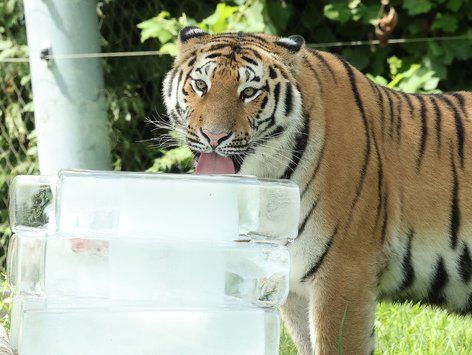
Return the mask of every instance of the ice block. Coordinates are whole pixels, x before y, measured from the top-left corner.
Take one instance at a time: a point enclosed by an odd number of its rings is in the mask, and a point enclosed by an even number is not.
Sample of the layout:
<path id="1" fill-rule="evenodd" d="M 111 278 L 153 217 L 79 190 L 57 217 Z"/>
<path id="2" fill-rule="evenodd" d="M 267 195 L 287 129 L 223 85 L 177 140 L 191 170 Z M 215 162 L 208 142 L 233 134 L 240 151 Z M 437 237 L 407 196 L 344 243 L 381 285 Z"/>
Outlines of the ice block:
<path id="1" fill-rule="evenodd" d="M 7 259 L 7 278 L 10 284 L 17 293 L 28 295 L 39 295 L 43 293 L 44 285 L 44 264 L 46 251 L 45 249 L 47 232 L 40 230 L 22 230 L 19 235 L 15 234 L 10 238 Z"/>
<path id="2" fill-rule="evenodd" d="M 14 231 L 19 227 L 36 227 L 40 224 L 58 232 L 93 237 L 115 238 L 130 237 L 134 235 L 149 236 L 157 234 L 184 240 L 214 240 L 228 241 L 243 238 L 283 241 L 297 237 L 299 210 L 299 189 L 295 183 L 284 180 L 268 180 L 237 176 L 209 176 L 83 171 L 64 170 L 60 172 L 58 178 L 47 180 L 43 177 L 17 177 L 12 194 L 11 207 L 11 221 Z M 46 213 L 39 213 L 42 218 L 26 218 L 35 205 L 38 188 L 52 192 Z M 48 207 L 55 204 L 55 208 Z"/>
<path id="3" fill-rule="evenodd" d="M 18 338 L 20 330 L 20 324 L 22 320 L 23 314 L 22 308 L 24 296 L 17 294 L 13 298 L 12 306 L 10 310 L 10 322 L 9 337 L 10 345 L 13 351 L 18 352 Z"/>
<path id="4" fill-rule="evenodd" d="M 173 309 L 99 308 L 78 309 L 45 307 L 37 309 L 25 309 L 19 337 L 19 354 L 24 355 L 49 355 L 53 354 L 70 355 L 146 355 L 150 354 L 169 355 L 206 355 L 210 354 L 241 355 L 278 355 L 278 348 L 280 325 L 277 311 L 254 308 L 229 308 Z"/>
<path id="5" fill-rule="evenodd" d="M 14 232 L 18 226 L 21 226 L 38 229 L 54 228 L 55 222 L 55 195 L 56 177 L 52 176 L 43 176 L 21 175 L 15 177 L 10 188 L 9 214 L 11 227 Z"/>
<path id="6" fill-rule="evenodd" d="M 84 297 L 139 302 L 158 302 L 173 306 L 181 304 L 194 305 L 223 304 L 229 300 L 263 306 L 275 306 L 283 303 L 288 293 L 289 255 L 286 247 L 268 243 L 228 242 L 213 243 L 209 242 L 183 242 L 156 238 L 121 238 L 109 240 L 71 237 L 58 234 L 49 235 L 19 230 L 12 241 L 16 246 L 9 255 L 8 274 L 18 293 L 24 295 L 46 295 L 50 298 Z"/>

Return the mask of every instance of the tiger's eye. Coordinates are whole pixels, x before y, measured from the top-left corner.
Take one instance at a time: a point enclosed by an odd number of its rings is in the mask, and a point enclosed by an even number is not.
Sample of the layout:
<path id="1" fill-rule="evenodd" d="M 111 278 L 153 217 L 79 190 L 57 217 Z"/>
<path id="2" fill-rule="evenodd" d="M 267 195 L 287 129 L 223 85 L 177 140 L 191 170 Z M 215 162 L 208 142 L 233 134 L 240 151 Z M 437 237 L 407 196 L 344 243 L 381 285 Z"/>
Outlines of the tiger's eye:
<path id="1" fill-rule="evenodd" d="M 206 85 L 205 81 L 201 80 L 196 80 L 195 83 L 196 87 L 200 90 L 202 91 L 206 91 L 207 87 L 207 83 Z"/>
<path id="2" fill-rule="evenodd" d="M 243 90 L 243 92 L 244 96 L 249 97 L 253 96 L 255 93 L 256 91 L 257 90 L 251 87 L 248 87 Z"/>

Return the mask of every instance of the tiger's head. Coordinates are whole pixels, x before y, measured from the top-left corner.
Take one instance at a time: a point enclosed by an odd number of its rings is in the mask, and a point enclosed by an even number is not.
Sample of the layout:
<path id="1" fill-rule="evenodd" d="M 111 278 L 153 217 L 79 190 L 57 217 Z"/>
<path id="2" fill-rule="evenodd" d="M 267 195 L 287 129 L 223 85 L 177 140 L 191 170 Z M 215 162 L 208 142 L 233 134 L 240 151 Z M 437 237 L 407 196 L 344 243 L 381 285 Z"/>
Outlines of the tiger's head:
<path id="1" fill-rule="evenodd" d="M 292 145 L 292 141 L 302 125 L 302 99 L 299 87 L 295 78 L 297 64 L 302 58 L 301 51 L 304 46 L 304 39 L 300 36 L 281 38 L 269 35 L 242 33 L 229 33 L 217 35 L 211 35 L 196 27 L 187 27 L 180 31 L 178 45 L 179 53 L 175 60 L 173 69 L 168 72 L 163 83 L 163 95 L 169 119 L 173 128 L 184 134 L 186 142 L 197 158 L 196 174 L 222 173 L 229 174 L 237 173 L 252 174 L 262 177 L 277 177 L 276 169 L 277 165 L 287 165 L 288 156 L 284 152 Z"/>

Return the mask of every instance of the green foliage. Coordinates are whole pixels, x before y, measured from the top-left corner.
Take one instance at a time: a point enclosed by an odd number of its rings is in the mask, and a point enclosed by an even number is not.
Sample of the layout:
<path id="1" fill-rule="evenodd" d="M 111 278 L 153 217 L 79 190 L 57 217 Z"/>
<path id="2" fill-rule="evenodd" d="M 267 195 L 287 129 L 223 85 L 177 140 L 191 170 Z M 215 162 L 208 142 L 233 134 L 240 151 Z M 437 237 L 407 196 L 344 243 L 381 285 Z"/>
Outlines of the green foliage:
<path id="1" fill-rule="evenodd" d="M 141 41 L 145 41 L 151 38 L 157 39 L 160 43 L 160 52 L 175 56 L 177 52 L 176 43 L 177 36 L 180 30 L 189 25 L 195 25 L 210 33 L 233 32 L 243 31 L 246 32 L 257 32 L 276 33 L 287 25 L 292 13 L 292 7 L 283 2 L 276 2 L 273 7 L 267 7 L 267 1 L 261 0 L 249 0 L 245 1 L 236 1 L 233 5 L 223 2 L 217 4 L 214 12 L 199 22 L 184 13 L 177 18 L 172 18 L 169 12 L 165 11 L 161 11 L 158 15 L 137 25 L 141 30 Z"/>
<path id="2" fill-rule="evenodd" d="M 193 170 L 194 160 L 193 154 L 187 146 L 183 146 L 181 147 L 172 149 L 168 151 L 164 151 L 162 156 L 154 160 L 153 165 L 146 172 L 156 172 L 177 173 L 181 173 L 188 172 Z"/>
<path id="3" fill-rule="evenodd" d="M 417 15 L 427 13 L 431 10 L 433 6 L 430 0 L 409 0 L 405 1 L 403 7 L 407 10 L 409 15 Z"/>
<path id="4" fill-rule="evenodd" d="M 138 24 L 138 26 L 141 30 L 141 42 L 151 38 L 157 38 L 162 45 L 160 49 L 161 53 L 166 53 L 175 56 L 177 52 L 175 41 L 180 30 L 181 29 L 186 26 L 195 24 L 194 20 L 189 18 L 184 14 L 177 19 L 170 18 L 170 13 L 166 11 L 162 11 L 156 17 Z"/>
<path id="5" fill-rule="evenodd" d="M 4 252 L 10 235 L 7 206 L 8 192 L 8 186 L 13 176 L 20 174 L 30 174 L 37 171 L 36 154 L 36 134 L 34 130 L 32 115 L 32 100 L 30 86 L 29 66 L 25 63 L 0 63 L 0 270 L 5 258 Z M 27 53 L 26 38 L 22 16 L 22 2 L 18 0 L 7 0 L 0 2 L 0 59 L 15 57 L 25 57 Z"/>
<path id="6" fill-rule="evenodd" d="M 343 24 L 344 24 L 350 21 L 360 21 L 366 24 L 374 24 L 379 10 L 377 5 L 366 5 L 359 0 L 354 0 L 347 2 L 343 1 L 330 3 L 324 6 L 323 10 L 324 16 L 328 19 L 332 21 L 338 21 Z"/>
<path id="7" fill-rule="evenodd" d="M 403 64 L 403 61 L 395 56 L 393 56 L 387 59 L 390 70 L 389 80 L 381 76 L 374 76 L 370 74 L 366 74 L 369 78 L 378 84 L 410 93 L 419 93 L 417 92 L 433 93 L 438 92 L 437 87 L 439 80 L 435 75 L 434 71 L 426 68 L 418 64 L 412 64 L 406 69 Z"/>
<path id="8" fill-rule="evenodd" d="M 4 273 L 0 273 L 0 325 L 9 330 L 10 324 L 10 319 L 9 315 L 11 310 L 12 304 L 12 289 L 9 284 Z"/>
<path id="9" fill-rule="evenodd" d="M 356 47 L 352 48 L 341 48 L 339 52 L 360 69 L 373 75 L 387 78 L 390 74 L 385 63 L 388 58 L 394 56 L 400 58 L 404 64 L 405 75 L 399 88 L 411 91 L 432 91 L 439 84 L 440 88 L 446 90 L 471 89 L 472 69 L 468 66 L 464 67 L 465 62 L 472 58 L 472 30 L 470 26 L 472 18 L 472 1 L 462 0 L 447 1 L 443 0 L 395 0 L 391 3 L 397 10 L 399 17 L 399 21 L 393 37 L 400 38 L 429 37 L 451 35 L 468 35 L 468 39 L 452 41 L 435 41 L 397 45 L 390 45 L 385 48 Z M 373 28 L 367 24 L 374 24 L 376 19 L 379 8 L 378 2 L 354 0 L 355 1 L 322 1 L 319 6 L 323 8 L 323 13 L 330 22 L 322 21 L 309 31 L 316 36 L 315 42 L 328 42 L 336 39 L 337 41 L 364 40 L 368 39 L 368 34 L 373 32 Z M 319 11 L 316 6 L 304 9 L 304 13 Z M 294 26 L 302 35 L 306 35 L 306 30 L 298 26 Z M 449 72 L 462 72 L 462 75 L 454 75 L 453 81 Z M 324 31 L 322 36 L 317 35 L 318 30 Z M 438 84 L 437 77 L 441 80 Z"/>

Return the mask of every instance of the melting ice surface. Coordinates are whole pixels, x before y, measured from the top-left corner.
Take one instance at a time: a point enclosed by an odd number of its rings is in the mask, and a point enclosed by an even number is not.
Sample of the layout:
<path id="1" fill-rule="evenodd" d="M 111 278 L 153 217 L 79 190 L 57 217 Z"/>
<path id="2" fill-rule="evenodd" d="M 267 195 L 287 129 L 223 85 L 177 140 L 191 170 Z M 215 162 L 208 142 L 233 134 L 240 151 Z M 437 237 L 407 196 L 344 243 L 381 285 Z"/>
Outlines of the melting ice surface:
<path id="1" fill-rule="evenodd" d="M 216 244 L 209 242 L 190 242 L 184 243 L 175 241 L 133 238 L 116 239 L 108 241 L 101 239 L 81 239 L 81 249 L 72 246 L 76 238 L 57 235 L 46 235 L 40 232 L 35 236 L 31 231 L 23 232 L 19 229 L 14 237 L 16 247 L 11 249 L 9 256 L 9 278 L 20 295 L 46 295 L 50 298 L 85 297 L 148 303 L 157 302 L 162 305 L 177 306 L 182 304 L 199 306 L 211 304 L 222 304 L 231 299 L 232 302 L 244 301 L 259 306 L 278 306 L 284 301 L 288 293 L 289 271 L 289 256 L 286 248 L 275 244 L 260 244 L 229 242 Z"/>
<path id="2" fill-rule="evenodd" d="M 278 354 L 279 319 L 277 311 L 254 308 L 240 308 L 222 309 L 217 307 L 186 310 L 158 309 L 147 310 L 122 308 L 118 309 L 52 309 L 44 308 L 25 310 L 19 347 L 20 354 L 48 355 L 54 354 L 69 355 L 85 354 L 90 355 L 116 355 L 157 354 L 162 355 L 191 354 L 205 355 L 212 354 L 239 355 Z"/>
<path id="3" fill-rule="evenodd" d="M 8 277 L 15 291 L 11 322 L 11 343 L 20 355 L 60 354 L 64 355 L 101 354 L 236 354 L 273 355 L 278 354 L 279 320 L 276 307 L 284 302 L 288 294 L 289 272 L 289 255 L 284 243 L 296 237 L 299 217 L 299 191 L 296 185 L 287 181 L 260 180 L 249 177 L 221 176 L 197 176 L 105 172 L 63 171 L 56 177 L 17 176 L 11 191 L 10 210 L 11 224 L 15 234 L 10 243 L 8 257 Z"/>
<path id="4" fill-rule="evenodd" d="M 60 173 L 57 179 L 43 177 L 21 176 L 16 178 L 13 184 L 11 196 L 11 223 L 13 230 L 19 227 L 37 227 L 42 221 L 48 230 L 91 237 L 124 237 L 162 235 L 185 240 L 233 240 L 235 236 L 256 238 L 268 240 L 283 240 L 295 238 L 297 234 L 299 211 L 299 189 L 293 182 L 274 180 L 259 180 L 251 177 L 203 176 L 159 174 L 94 172 L 66 171 Z M 48 200 L 39 198 L 41 191 L 50 191 Z M 41 220 L 31 219 L 31 215 L 41 215 Z"/>

